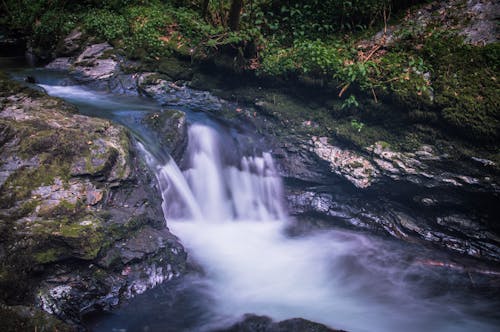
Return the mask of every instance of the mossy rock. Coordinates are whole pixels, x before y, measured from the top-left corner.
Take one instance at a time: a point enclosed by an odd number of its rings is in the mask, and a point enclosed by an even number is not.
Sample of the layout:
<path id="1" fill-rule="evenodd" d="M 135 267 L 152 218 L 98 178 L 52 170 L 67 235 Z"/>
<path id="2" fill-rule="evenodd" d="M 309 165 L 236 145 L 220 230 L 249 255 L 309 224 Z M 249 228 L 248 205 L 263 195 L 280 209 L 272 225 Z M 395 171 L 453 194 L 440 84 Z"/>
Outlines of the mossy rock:
<path id="1" fill-rule="evenodd" d="M 434 80 L 433 84 L 436 97 L 435 101 L 436 105 L 440 110 L 443 121 L 458 132 L 475 141 L 482 142 L 497 142 L 500 137 L 500 97 L 498 93 L 500 86 L 498 79 L 498 65 L 500 61 L 500 43 L 495 43 L 484 46 L 475 46 L 463 43 L 462 37 L 437 37 L 428 39 L 423 51 L 427 59 L 432 63 Z"/>
<path id="2" fill-rule="evenodd" d="M 191 68 L 189 63 L 177 59 L 172 57 L 166 57 L 168 58 L 163 58 L 159 61 L 157 65 L 157 69 L 156 69 L 159 73 L 164 74 L 170 77 L 174 80 L 190 80 L 193 76 L 193 72 Z"/>
<path id="3" fill-rule="evenodd" d="M 41 310 L 25 306 L 7 306 L 0 303 L 0 329 L 4 332 L 33 331 L 44 332 L 52 332 L 56 331 L 61 332 L 76 332 L 77 329 L 64 323 L 56 318 Z"/>

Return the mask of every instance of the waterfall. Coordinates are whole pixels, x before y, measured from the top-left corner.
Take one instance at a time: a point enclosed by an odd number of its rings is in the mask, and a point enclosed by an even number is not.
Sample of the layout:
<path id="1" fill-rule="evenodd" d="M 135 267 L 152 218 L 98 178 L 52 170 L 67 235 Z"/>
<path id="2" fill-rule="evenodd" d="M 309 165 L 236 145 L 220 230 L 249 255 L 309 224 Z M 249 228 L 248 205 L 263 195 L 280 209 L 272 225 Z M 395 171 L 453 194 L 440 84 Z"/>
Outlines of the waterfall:
<path id="1" fill-rule="evenodd" d="M 164 214 L 167 220 L 193 220 L 199 222 L 217 223 L 235 221 L 260 221 L 285 220 L 285 215 L 282 202 L 283 198 L 282 182 L 276 170 L 271 154 L 266 152 L 256 156 L 241 156 L 237 154 L 238 146 L 229 136 L 218 132 L 208 125 L 194 124 L 188 129 L 188 144 L 185 154 L 188 161 L 188 168 L 183 173 L 172 159 L 160 166 L 149 153 L 142 147 L 146 155 L 149 165 L 154 164 L 164 200 L 163 205 Z M 234 165 L 226 163 L 225 156 L 230 154 L 235 155 L 239 162 Z"/>
<path id="2" fill-rule="evenodd" d="M 432 259 L 433 255 L 419 247 L 402 246 L 396 242 L 362 233 L 336 229 L 317 229 L 298 236 L 288 237 L 284 231 L 286 215 L 283 205 L 283 187 L 270 154 L 262 150 L 252 137 L 233 128 L 221 126 L 203 113 L 191 114 L 195 121 L 188 129 L 188 146 L 178 165 L 172 158 L 165 158 L 163 147 L 159 147 L 140 120 L 145 112 L 157 112 L 157 104 L 149 104 L 142 99 L 98 93 L 82 86 L 45 85 L 46 92 L 74 102 L 84 114 L 107 118 L 125 125 L 144 142 L 140 147 L 157 178 L 163 197 L 163 210 L 170 229 L 179 238 L 202 273 L 193 273 L 181 279 L 175 289 L 177 301 L 171 302 L 169 292 L 163 293 L 156 289 L 142 295 L 142 300 L 124 307 L 121 314 L 105 315 L 110 322 L 93 331 L 129 330 L 134 332 L 147 323 L 152 331 L 207 331 L 238 321 L 245 312 L 266 315 L 277 320 L 300 317 L 350 331 L 370 332 L 387 331 L 440 331 L 445 332 L 498 331 L 498 314 L 498 301 L 486 302 L 482 297 L 476 298 L 446 280 L 450 274 L 423 266 L 416 257 L 427 256 Z"/>

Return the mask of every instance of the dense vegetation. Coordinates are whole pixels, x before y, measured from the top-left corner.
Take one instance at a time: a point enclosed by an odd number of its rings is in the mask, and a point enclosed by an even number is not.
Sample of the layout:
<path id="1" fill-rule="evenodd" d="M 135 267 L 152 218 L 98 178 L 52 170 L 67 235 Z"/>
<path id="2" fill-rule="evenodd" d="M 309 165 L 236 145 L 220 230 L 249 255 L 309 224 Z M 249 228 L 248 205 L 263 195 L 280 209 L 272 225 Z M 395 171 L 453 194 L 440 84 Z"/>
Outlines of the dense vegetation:
<path id="1" fill-rule="evenodd" d="M 449 128 L 479 143 L 496 142 L 500 137 L 500 124 L 497 74 L 500 55 L 500 49 L 497 42 L 485 46 L 466 44 L 459 34 L 460 24 L 451 27 L 443 25 L 441 17 L 431 17 L 419 25 L 411 6 L 420 6 L 429 1 L 363 0 L 312 0 L 307 2 L 295 0 L 179 0 L 175 1 L 145 0 L 90 0 L 80 1 L 58 0 L 4 0 L 0 6 L 6 14 L 0 23 L 11 31 L 28 37 L 34 49 L 55 50 L 58 41 L 76 27 L 80 27 L 90 35 L 109 42 L 130 58 L 154 63 L 172 55 L 202 61 L 223 53 L 233 56 L 235 69 L 254 72 L 258 75 L 289 78 L 308 77 L 333 87 L 341 102 L 331 113 L 354 114 L 370 111 L 363 100 L 371 99 L 377 103 L 382 99 L 394 103 L 408 115 L 411 121 Z M 454 20 L 465 1 L 457 0 L 444 14 L 447 20 Z M 376 35 L 377 30 L 385 33 Z"/>

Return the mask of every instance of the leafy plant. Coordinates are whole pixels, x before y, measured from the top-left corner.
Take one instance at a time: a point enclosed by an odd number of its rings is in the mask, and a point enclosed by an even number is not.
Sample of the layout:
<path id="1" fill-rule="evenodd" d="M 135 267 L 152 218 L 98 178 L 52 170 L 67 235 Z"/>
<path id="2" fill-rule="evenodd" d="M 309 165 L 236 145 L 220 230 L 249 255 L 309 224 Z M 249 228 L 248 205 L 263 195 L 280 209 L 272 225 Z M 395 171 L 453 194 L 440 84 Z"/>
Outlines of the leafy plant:
<path id="1" fill-rule="evenodd" d="M 352 120 L 351 121 L 351 127 L 358 132 L 361 132 L 365 124 L 355 119 Z"/>
<path id="2" fill-rule="evenodd" d="M 109 41 L 119 38 L 123 38 L 128 32 L 128 27 L 126 19 L 123 16 L 108 10 L 91 10 L 84 15 L 83 20 L 84 26 L 86 30 L 90 33 L 94 34 Z"/>
<path id="3" fill-rule="evenodd" d="M 359 103 L 356 98 L 355 95 L 350 95 L 349 97 L 344 100 L 341 106 L 341 109 L 345 109 L 354 107 L 355 108 L 359 107 Z"/>

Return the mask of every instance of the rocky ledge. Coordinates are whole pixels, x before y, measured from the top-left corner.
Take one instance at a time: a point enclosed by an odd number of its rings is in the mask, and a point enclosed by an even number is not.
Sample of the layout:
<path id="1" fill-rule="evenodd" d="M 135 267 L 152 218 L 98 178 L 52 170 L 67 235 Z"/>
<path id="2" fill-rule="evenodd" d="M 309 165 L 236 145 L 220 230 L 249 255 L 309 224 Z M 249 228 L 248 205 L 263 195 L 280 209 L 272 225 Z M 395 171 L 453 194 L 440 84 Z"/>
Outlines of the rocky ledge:
<path id="1" fill-rule="evenodd" d="M 275 322 L 270 318 L 266 316 L 260 316 L 252 314 L 246 314 L 241 321 L 228 328 L 217 330 L 213 332 L 300 332 L 304 331 L 315 332 L 344 332 L 340 330 L 334 330 L 322 324 L 313 322 L 300 318 L 296 318 Z"/>
<path id="2" fill-rule="evenodd" d="M 51 324 L 40 309 L 70 324 L 78 324 L 82 315 L 93 310 L 112 308 L 125 299 L 181 274 L 185 270 L 186 254 L 182 246 L 166 227 L 161 208 L 161 200 L 154 177 L 136 152 L 133 141 L 125 129 L 105 120 L 78 115 L 72 107 L 61 100 L 20 86 L 10 81 L 2 74 L 0 79 L 0 287 L 2 314 L 12 312 L 29 326 L 35 322 L 31 317 L 41 317 L 35 330 Z"/>

